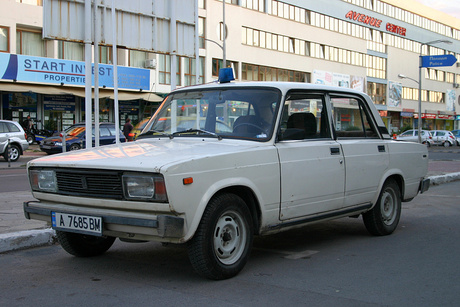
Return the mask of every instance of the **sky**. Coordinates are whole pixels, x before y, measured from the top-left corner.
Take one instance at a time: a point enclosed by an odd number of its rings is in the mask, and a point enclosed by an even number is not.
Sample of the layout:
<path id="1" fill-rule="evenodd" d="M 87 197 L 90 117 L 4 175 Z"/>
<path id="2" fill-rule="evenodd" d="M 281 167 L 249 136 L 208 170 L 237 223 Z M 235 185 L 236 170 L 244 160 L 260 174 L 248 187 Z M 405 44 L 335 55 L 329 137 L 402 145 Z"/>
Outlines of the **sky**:
<path id="1" fill-rule="evenodd" d="M 460 0 L 415 0 L 429 7 L 431 7 L 460 19 Z"/>

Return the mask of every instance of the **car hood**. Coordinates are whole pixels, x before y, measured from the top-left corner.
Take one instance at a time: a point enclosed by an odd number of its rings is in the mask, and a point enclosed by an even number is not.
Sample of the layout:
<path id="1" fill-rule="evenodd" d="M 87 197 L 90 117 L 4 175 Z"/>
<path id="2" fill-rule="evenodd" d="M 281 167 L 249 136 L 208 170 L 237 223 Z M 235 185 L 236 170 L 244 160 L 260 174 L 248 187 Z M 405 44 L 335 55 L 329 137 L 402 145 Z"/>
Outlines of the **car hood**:
<path id="1" fill-rule="evenodd" d="M 104 146 L 96 148 L 69 152 L 40 158 L 32 160 L 28 163 L 28 167 L 35 166 L 65 167 L 96 168 L 141 171 L 149 171 L 158 172 L 167 167 L 187 161 L 200 159 L 246 151 L 263 146 L 267 146 L 267 144 L 258 142 L 237 140 L 220 140 L 208 138 L 162 138 L 160 139 L 145 139 L 133 142 Z"/>
<path id="2" fill-rule="evenodd" d="M 46 138 L 42 141 L 45 142 L 62 142 L 62 137 L 58 136 L 52 136 L 47 138 Z M 71 141 L 77 140 L 79 138 L 72 136 L 67 136 L 66 138 L 66 142 Z"/>

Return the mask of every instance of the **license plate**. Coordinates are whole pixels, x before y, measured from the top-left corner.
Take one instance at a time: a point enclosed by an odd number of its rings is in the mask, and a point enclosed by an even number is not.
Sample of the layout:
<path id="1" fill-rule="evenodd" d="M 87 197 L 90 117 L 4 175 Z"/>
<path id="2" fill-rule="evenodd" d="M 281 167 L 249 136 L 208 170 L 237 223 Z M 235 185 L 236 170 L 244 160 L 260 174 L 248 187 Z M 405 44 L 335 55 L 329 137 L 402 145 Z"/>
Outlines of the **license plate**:
<path id="1" fill-rule="evenodd" d="M 52 212 L 52 225 L 53 229 L 66 231 L 99 236 L 102 236 L 102 218 L 100 217 L 73 214 L 54 212 Z"/>
<path id="2" fill-rule="evenodd" d="M 47 145 L 42 145 L 41 148 L 46 149 L 51 149 L 51 146 Z"/>

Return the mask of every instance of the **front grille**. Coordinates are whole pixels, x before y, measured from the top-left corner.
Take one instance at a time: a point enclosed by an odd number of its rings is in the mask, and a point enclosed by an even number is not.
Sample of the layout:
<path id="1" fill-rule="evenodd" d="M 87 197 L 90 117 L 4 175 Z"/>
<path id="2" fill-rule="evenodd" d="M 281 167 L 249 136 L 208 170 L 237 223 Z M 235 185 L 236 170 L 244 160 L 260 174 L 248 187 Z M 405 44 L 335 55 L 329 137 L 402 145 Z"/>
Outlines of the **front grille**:
<path id="1" fill-rule="evenodd" d="M 56 175 L 59 194 L 85 196 L 112 199 L 123 199 L 122 177 L 122 173 L 115 171 L 91 170 L 82 170 L 56 169 Z"/>

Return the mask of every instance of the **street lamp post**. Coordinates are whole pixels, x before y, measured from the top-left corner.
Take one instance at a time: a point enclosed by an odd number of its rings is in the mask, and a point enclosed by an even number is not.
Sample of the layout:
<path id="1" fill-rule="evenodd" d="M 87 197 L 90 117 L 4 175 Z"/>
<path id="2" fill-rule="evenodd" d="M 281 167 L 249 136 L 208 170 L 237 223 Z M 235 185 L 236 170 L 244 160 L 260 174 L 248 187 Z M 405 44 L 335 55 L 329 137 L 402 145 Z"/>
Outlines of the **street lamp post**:
<path id="1" fill-rule="evenodd" d="M 452 42 L 448 40 L 433 40 L 435 41 L 425 42 L 427 43 L 422 43 L 420 47 L 419 64 L 419 81 L 418 83 L 419 87 L 418 108 L 418 142 L 421 143 L 422 114 L 421 116 L 422 101 L 421 103 L 422 95 L 422 50 L 424 45 L 428 45 L 427 46 L 439 43 L 443 43 L 452 44 Z"/>

